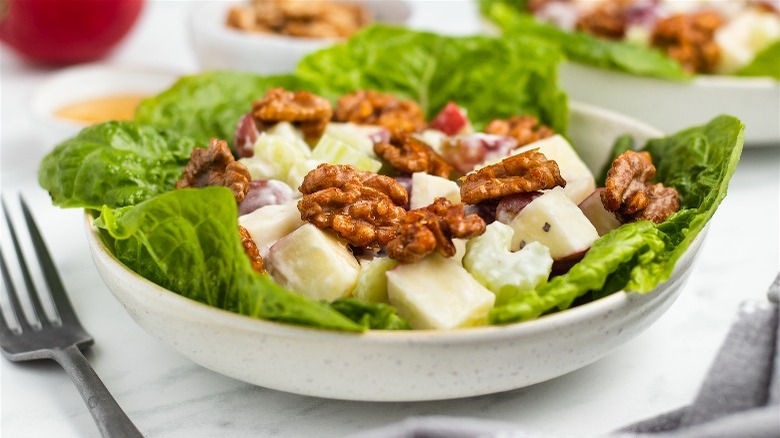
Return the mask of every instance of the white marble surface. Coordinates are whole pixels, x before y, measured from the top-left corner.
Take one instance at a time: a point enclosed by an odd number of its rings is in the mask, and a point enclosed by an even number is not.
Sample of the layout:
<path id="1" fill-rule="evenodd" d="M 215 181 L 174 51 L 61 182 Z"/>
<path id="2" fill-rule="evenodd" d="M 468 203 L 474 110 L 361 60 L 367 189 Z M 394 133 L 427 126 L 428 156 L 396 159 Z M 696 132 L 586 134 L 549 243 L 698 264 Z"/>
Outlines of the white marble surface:
<path id="1" fill-rule="evenodd" d="M 56 209 L 36 182 L 36 166 L 51 145 L 42 143 L 26 106 L 36 85 L 54 71 L 28 67 L 3 47 L 0 51 L 0 183 L 6 202 L 15 203 L 16 193 L 23 193 L 41 224 L 74 305 L 86 329 L 93 334 L 96 344 L 86 355 L 113 394 L 144 434 L 150 437 L 343 436 L 418 415 L 460 415 L 505 421 L 559 436 L 582 436 L 606 432 L 628 423 L 683 406 L 691 401 L 735 314 L 740 301 L 764 298 L 765 291 L 780 268 L 780 146 L 746 149 L 730 185 L 729 194 L 714 217 L 702 254 L 681 297 L 656 324 L 600 361 L 555 380 L 506 393 L 449 401 L 413 403 L 360 403 L 311 398 L 256 387 L 215 374 L 184 359 L 136 326 L 103 284 L 92 263 L 86 243 L 80 211 Z M 44 362 L 18 365 L 0 359 L 0 434 L 4 437 L 97 437 L 97 429 L 75 388 L 56 363 Z M 150 2 L 132 36 L 106 61 L 114 64 L 150 66 L 179 71 L 194 71 L 196 67 L 189 45 L 184 21 L 189 2 Z M 414 26 L 455 33 L 469 32 L 471 4 L 415 1 Z"/>

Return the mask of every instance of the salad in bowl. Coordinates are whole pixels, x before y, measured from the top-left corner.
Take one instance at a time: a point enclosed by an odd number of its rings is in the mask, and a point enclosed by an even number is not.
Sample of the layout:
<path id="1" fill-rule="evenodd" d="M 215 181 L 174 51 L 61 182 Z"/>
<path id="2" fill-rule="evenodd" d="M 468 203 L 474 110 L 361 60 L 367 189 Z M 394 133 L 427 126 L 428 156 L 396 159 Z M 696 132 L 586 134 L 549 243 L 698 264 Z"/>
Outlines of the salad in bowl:
<path id="1" fill-rule="evenodd" d="M 555 48 L 535 39 L 511 41 L 485 37 L 451 38 L 379 26 L 365 31 L 349 42 L 307 57 L 294 75 L 265 77 L 236 72 L 217 72 L 183 78 L 169 90 L 141 104 L 135 122 L 111 122 L 93 126 L 55 148 L 41 163 L 39 179 L 57 205 L 87 208 L 111 253 L 126 266 L 160 286 L 208 305 L 263 319 L 341 330 L 394 329 L 447 329 L 526 321 L 624 290 L 647 293 L 669 277 L 677 260 L 704 227 L 723 197 L 741 149 L 742 124 L 727 115 L 674 135 L 653 139 L 634 152 L 633 138 L 620 136 L 603 168 L 591 170 L 566 137 L 567 104 L 554 79 L 559 56 Z M 504 64 L 484 62 L 473 68 L 461 67 L 471 57 L 492 58 Z"/>
<path id="2" fill-rule="evenodd" d="M 639 122 L 598 108 L 569 102 L 557 83 L 560 49 L 539 38 L 448 37 L 376 25 L 341 44 L 307 56 L 291 75 L 267 76 L 238 72 L 213 72 L 181 78 L 172 88 L 141 103 L 134 121 L 96 124 L 57 146 L 41 163 L 38 179 L 58 206 L 85 208 L 93 258 L 109 288 L 139 324 L 193 361 L 225 375 L 274 389 L 324 397 L 382 401 L 446 399 L 503 391 L 550 379 L 591 363 L 644 329 L 670 305 L 690 272 L 708 221 L 724 197 L 742 148 L 743 124 L 727 115 L 668 136 Z"/>

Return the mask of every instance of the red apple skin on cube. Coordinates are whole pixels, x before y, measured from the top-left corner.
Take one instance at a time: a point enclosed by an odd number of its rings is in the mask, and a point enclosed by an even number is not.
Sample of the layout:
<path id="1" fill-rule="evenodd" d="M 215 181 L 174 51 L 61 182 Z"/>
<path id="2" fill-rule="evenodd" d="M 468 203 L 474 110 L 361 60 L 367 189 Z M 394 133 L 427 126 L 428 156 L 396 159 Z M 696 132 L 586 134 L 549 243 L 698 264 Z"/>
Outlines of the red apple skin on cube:
<path id="1" fill-rule="evenodd" d="M 605 209 L 601 199 L 601 193 L 605 191 L 605 188 L 598 188 L 579 204 L 579 207 L 598 232 L 599 236 L 602 236 L 621 225 L 621 223 L 615 214 Z"/>
<path id="2" fill-rule="evenodd" d="M 471 124 L 465 111 L 453 102 L 449 102 L 434 118 L 430 124 L 430 128 L 441 131 L 450 136 L 453 136 L 462 132 L 467 127 Z"/>
<path id="3" fill-rule="evenodd" d="M 542 195 L 542 192 L 537 191 L 533 192 L 526 192 L 504 197 L 499 202 L 496 209 L 496 220 L 505 224 L 509 225 L 512 221 L 522 210 L 527 205 L 536 198 Z"/>

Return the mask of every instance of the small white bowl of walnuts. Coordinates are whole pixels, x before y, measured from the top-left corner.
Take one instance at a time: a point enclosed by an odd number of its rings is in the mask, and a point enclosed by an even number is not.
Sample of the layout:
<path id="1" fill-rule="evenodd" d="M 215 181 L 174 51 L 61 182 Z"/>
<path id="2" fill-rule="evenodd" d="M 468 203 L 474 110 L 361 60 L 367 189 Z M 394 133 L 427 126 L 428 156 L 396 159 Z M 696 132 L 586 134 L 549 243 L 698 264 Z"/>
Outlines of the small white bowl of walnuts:
<path id="1" fill-rule="evenodd" d="M 190 21 L 190 29 L 198 62 L 203 70 L 219 70 L 226 69 L 257 72 L 263 74 L 290 73 L 302 57 L 309 53 L 346 39 L 364 27 L 377 22 L 404 26 L 411 14 L 411 9 L 405 0 L 361 1 L 300 0 L 246 0 L 240 3 L 208 3 L 194 9 Z"/>

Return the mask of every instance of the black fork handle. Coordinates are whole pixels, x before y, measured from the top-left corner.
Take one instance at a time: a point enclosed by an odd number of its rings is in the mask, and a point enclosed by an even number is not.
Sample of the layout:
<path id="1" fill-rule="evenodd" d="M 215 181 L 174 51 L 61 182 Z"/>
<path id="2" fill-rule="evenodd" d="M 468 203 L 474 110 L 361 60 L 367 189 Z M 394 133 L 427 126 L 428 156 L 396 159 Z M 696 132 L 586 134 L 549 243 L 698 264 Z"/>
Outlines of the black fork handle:
<path id="1" fill-rule="evenodd" d="M 52 358 L 60 364 L 65 370 L 78 389 L 97 425 L 103 438 L 144 437 L 131 421 L 107 389 L 77 346 L 73 345 L 66 348 L 53 350 Z"/>

